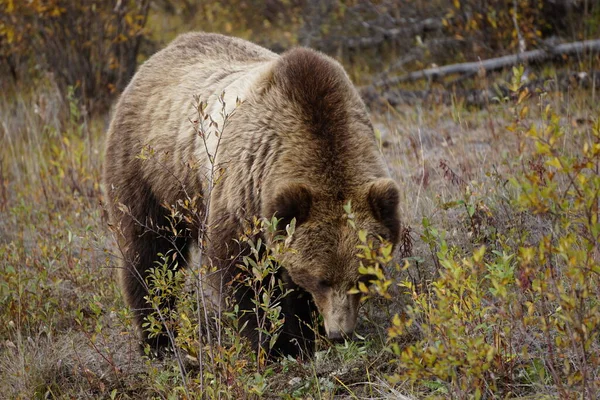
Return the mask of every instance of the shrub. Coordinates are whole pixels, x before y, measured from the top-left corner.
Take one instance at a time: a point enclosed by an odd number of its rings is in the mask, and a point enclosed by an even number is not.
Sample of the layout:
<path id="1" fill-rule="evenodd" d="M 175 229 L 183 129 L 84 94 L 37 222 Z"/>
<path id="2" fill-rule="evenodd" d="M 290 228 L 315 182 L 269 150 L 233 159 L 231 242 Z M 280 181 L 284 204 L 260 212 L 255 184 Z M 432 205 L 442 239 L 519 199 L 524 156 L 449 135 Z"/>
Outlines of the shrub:
<path id="1" fill-rule="evenodd" d="M 388 334 L 388 346 L 395 356 L 396 371 L 388 377 L 390 382 L 419 382 L 436 394 L 449 395 L 453 398 L 487 398 L 539 393 L 540 388 L 550 395 L 558 395 L 562 398 L 596 398 L 600 387 L 597 377 L 600 370 L 599 346 L 600 320 L 600 224 L 599 219 L 600 169 L 600 124 L 596 121 L 589 130 L 568 130 L 541 93 L 536 97 L 542 111 L 540 120 L 529 119 L 531 94 L 520 85 L 523 68 L 515 68 L 511 86 L 515 94 L 511 109 L 516 120 L 506 128 L 520 137 L 520 168 L 509 173 L 511 214 L 507 219 L 522 214 L 544 221 L 545 231 L 524 230 L 517 235 L 510 227 L 496 226 L 493 235 L 487 237 L 485 245 L 478 244 L 482 237 L 473 230 L 472 218 L 478 207 L 494 213 L 493 201 L 477 198 L 468 186 L 464 198 L 446 206 L 464 208 L 463 229 L 470 232 L 471 246 L 449 244 L 444 230 L 433 227 L 427 217 L 423 221 L 423 239 L 435 253 L 436 274 L 430 282 L 395 281 L 397 285 L 412 296 L 413 301 L 404 312 L 394 315 Z M 386 248 L 374 249 L 365 242 L 374 266 L 389 260 Z M 380 276 L 370 293 L 386 294 L 380 287 L 390 287 L 388 278 Z M 420 340 L 406 345 L 405 335 L 416 331 Z"/>
<path id="2" fill-rule="evenodd" d="M 29 79 L 36 74 L 38 67 L 51 73 L 64 94 L 69 86 L 75 87 L 79 96 L 90 111 L 105 110 L 115 94 L 123 90 L 135 71 L 139 50 L 146 33 L 144 28 L 149 10 L 150 0 L 127 0 L 115 2 L 92 0 L 75 1 L 56 0 L 15 1 L 10 0 L 0 2 L 0 56 L 14 79 Z"/>

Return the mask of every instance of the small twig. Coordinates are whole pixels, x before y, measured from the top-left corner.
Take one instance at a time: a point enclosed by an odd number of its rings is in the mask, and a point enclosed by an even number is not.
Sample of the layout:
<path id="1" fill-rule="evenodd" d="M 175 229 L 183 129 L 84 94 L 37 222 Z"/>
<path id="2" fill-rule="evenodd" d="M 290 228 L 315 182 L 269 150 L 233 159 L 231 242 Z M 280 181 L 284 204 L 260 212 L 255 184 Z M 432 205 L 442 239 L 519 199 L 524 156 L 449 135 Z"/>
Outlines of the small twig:
<path id="1" fill-rule="evenodd" d="M 443 170 L 444 174 L 444 178 L 452 183 L 457 186 L 465 187 L 469 185 L 467 183 L 464 179 L 451 169 L 446 160 L 442 159 L 439 163 L 439 167 Z"/>
<path id="2" fill-rule="evenodd" d="M 421 191 L 424 185 L 425 177 L 425 167 L 424 154 L 422 138 L 421 125 L 422 121 L 421 120 L 422 116 L 420 107 L 417 108 L 418 114 L 418 125 L 417 129 L 418 133 L 420 147 L 421 169 L 421 178 L 419 186 L 417 193 L 417 197 L 415 203 L 415 207 L 413 215 L 417 214 Z"/>
<path id="3" fill-rule="evenodd" d="M 518 2 L 517 0 L 513 0 L 513 13 L 512 17 L 515 30 L 517 34 L 519 45 L 518 51 L 518 55 L 519 55 L 525 52 L 526 48 L 526 46 L 525 41 L 519 28 L 519 27 L 517 19 Z"/>
<path id="4" fill-rule="evenodd" d="M 4 159 L 0 157 L 0 197 L 2 201 L 1 200 L 0 206 L 0 210 L 2 210 L 6 209 L 8 202 L 8 198 L 7 194 L 6 183 L 7 179 L 5 179 L 4 174 Z"/>

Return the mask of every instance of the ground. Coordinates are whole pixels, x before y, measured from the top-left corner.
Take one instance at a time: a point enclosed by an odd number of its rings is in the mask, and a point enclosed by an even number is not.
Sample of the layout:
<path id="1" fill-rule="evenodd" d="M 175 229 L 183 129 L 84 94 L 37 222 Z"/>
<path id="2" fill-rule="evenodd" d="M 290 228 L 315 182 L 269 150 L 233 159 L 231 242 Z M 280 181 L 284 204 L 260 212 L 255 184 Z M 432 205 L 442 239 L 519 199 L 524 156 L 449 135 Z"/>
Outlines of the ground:
<path id="1" fill-rule="evenodd" d="M 389 377 L 411 364 L 394 352 L 393 343 L 402 349 L 418 342 L 426 330 L 407 327 L 398 338 L 389 335 L 395 314 L 406 315 L 405 309 L 423 293 L 433 290 L 429 285 L 446 268 L 443 243 L 468 261 L 483 245 L 496 251 L 514 249 L 516 255 L 523 243 L 536 244 L 553 225 L 546 215 L 523 211 L 514 200 L 520 190 L 508 182 L 517 175 L 536 168 L 536 149 L 528 140 L 526 126 L 544 126 L 546 106 L 552 107 L 568 148 L 572 136 L 591 136 L 599 112 L 594 91 L 573 85 L 568 92 L 532 94 L 517 105 L 518 99 L 500 99 L 483 108 L 466 108 L 459 98 L 449 105 L 430 103 L 373 109 L 372 118 L 391 172 L 401 189 L 401 214 L 405 228 L 404 242 L 394 259 L 397 264 L 407 260 L 407 268 L 388 268 L 385 273 L 395 282 L 409 281 L 420 288 L 413 293 L 404 286 L 393 285 L 391 299 L 371 296 L 362 309 L 357 341 L 331 346 L 323 340 L 315 361 L 304 363 L 292 360 L 257 365 L 245 347 L 221 349 L 221 360 L 205 367 L 204 382 L 198 379 L 200 368 L 192 358 L 151 360 L 139 354 L 129 312 L 125 308 L 116 280 L 116 260 L 119 253 L 111 233 L 99 183 L 107 116 L 91 118 L 65 113 L 65 108 L 78 109 L 77 101 L 62 95 L 50 83 L 33 89 L 10 87 L 0 101 L 2 145 L 0 149 L 0 382 L 0 392 L 8 398 L 188 398 L 202 388 L 209 397 L 245 398 L 260 394 L 266 397 L 361 398 L 384 397 L 461 397 L 459 381 L 424 374 L 419 384 L 411 383 L 408 373 L 395 380 Z M 507 386 L 500 389 L 484 385 L 488 398 L 498 389 L 506 397 L 555 396 L 563 389 L 551 378 L 552 364 L 534 356 L 521 371 L 530 371 L 527 378 L 506 378 Z M 544 353 L 543 340 L 524 331 L 513 330 L 512 348 L 519 349 L 529 343 L 529 352 Z M 589 380 L 597 388 L 598 362 L 592 359 Z M 495 368 L 501 369 L 509 363 L 518 371 L 522 364 L 503 358 Z M 496 297 L 484 296 L 481 308 L 497 306 Z M 576 356 L 571 357 L 573 369 L 577 369 Z M 574 380 L 574 390 L 582 383 Z M 487 377 L 488 365 L 481 376 Z M 501 334 L 497 340 L 508 340 Z"/>

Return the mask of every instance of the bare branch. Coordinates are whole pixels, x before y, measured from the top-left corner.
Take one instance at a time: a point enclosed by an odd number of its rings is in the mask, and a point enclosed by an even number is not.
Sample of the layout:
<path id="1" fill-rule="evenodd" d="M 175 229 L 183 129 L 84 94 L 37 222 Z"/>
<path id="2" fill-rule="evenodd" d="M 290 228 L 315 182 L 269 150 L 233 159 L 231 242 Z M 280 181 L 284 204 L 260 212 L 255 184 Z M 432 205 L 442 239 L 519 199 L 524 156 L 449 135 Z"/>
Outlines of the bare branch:
<path id="1" fill-rule="evenodd" d="M 528 51 L 515 55 L 511 55 L 475 62 L 471 62 L 454 64 L 417 71 L 396 77 L 382 80 L 374 82 L 373 86 L 378 87 L 423 79 L 429 79 L 441 77 L 452 74 L 469 74 L 476 73 L 481 70 L 489 71 L 496 70 L 522 63 L 531 62 L 542 62 L 562 55 L 577 54 L 587 51 L 600 51 L 600 39 L 596 39 L 577 42 L 562 44 L 546 49 L 539 49 Z"/>

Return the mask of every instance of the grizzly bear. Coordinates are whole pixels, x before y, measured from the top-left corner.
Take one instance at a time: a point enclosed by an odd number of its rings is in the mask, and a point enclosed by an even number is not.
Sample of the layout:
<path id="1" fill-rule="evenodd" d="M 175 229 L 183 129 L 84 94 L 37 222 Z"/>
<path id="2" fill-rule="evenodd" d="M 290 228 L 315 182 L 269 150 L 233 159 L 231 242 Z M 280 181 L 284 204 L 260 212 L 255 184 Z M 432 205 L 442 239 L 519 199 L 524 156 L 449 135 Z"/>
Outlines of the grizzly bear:
<path id="1" fill-rule="evenodd" d="M 360 243 L 355 229 L 363 229 L 394 244 L 398 239 L 400 223 L 398 214 L 399 192 L 380 154 L 366 108 L 341 65 L 327 56 L 307 48 L 296 48 L 279 55 L 241 39 L 206 33 L 191 33 L 182 35 L 143 64 L 118 100 L 108 132 L 103 180 L 110 217 L 123 255 L 120 271 L 122 289 L 143 340 L 153 346 L 168 346 L 167 337 L 149 339 L 140 326 L 151 311 L 146 299 L 148 270 L 164 255 L 175 249 L 186 260 L 191 247 L 198 243 L 199 232 L 207 232 L 204 253 L 219 272 L 220 296 L 232 287 L 242 255 L 250 254 L 240 237 L 246 224 L 254 218 L 278 218 L 281 230 L 295 218 L 295 230 L 288 242 L 293 251 L 286 253 L 278 276 L 288 293 L 281 305 L 285 322 L 273 354 L 304 356 L 313 354 L 315 335 L 311 318 L 315 310 L 322 315 L 326 335 L 333 340 L 349 336 L 356 327 L 360 295 L 348 293 L 359 281 L 357 247 Z M 178 235 L 169 237 L 174 222 L 169 217 L 168 206 L 192 198 L 200 199 L 194 208 L 206 223 L 203 228 L 196 218 L 182 218 L 177 224 Z M 255 318 L 245 318 L 243 332 L 257 346 Z M 253 308 L 246 290 L 237 290 L 234 295 L 242 310 Z M 350 201 L 355 227 L 350 226 L 344 207 Z"/>

